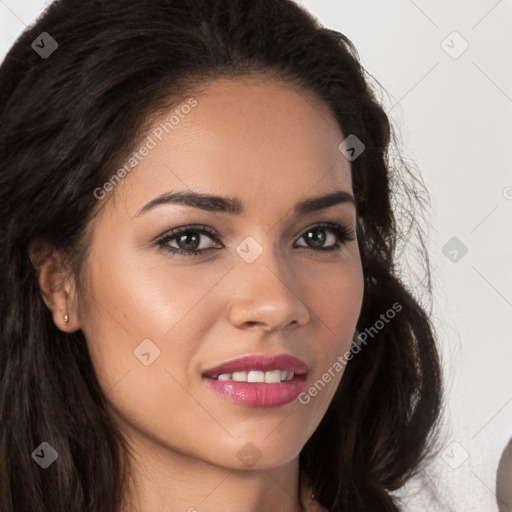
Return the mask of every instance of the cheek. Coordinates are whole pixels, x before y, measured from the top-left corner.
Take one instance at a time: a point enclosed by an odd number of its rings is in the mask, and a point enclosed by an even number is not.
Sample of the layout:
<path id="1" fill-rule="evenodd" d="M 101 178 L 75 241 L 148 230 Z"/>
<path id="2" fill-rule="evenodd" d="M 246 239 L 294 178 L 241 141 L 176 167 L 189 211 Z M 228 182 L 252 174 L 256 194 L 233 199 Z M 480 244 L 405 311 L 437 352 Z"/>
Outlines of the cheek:
<path id="1" fill-rule="evenodd" d="M 361 267 L 356 260 L 356 264 L 342 268 L 336 272 L 324 273 L 322 277 L 318 276 L 314 283 L 310 283 L 309 304 L 312 311 L 312 348 L 315 354 L 315 366 L 312 370 L 306 388 L 299 401 L 311 411 L 311 407 L 315 412 L 310 415 L 316 418 L 321 418 L 327 409 L 342 378 L 347 362 L 347 354 L 351 347 L 353 336 L 361 310 L 364 288 L 364 278 Z"/>
<path id="2" fill-rule="evenodd" d="M 312 320 L 323 333 L 315 343 L 321 343 L 323 348 L 329 352 L 340 349 L 350 342 L 358 320 L 362 305 L 364 286 L 364 278 L 360 264 L 357 259 L 354 264 L 342 265 L 337 268 L 326 269 L 321 273 L 311 275 L 307 284 L 308 289 L 307 296 L 308 305 L 313 314 Z"/>
<path id="3" fill-rule="evenodd" d="M 108 258 L 92 259 L 88 267 L 89 280 L 83 285 L 82 329 L 86 338 L 92 363 L 100 385 L 106 395 L 112 411 L 120 420 L 118 426 L 129 425 L 165 441 L 171 439 L 177 446 L 190 444 L 190 421 L 199 426 L 205 424 L 204 410 L 191 398 L 190 389 L 196 390 L 190 363 L 212 322 L 212 315 L 207 315 L 201 299 L 219 280 L 213 272 L 199 272 L 193 266 L 177 269 L 166 263 L 149 264 L 138 256 L 124 257 L 111 251 Z M 174 410 L 190 411 L 186 414 L 175 415 Z M 218 425 L 212 423 L 210 430 L 218 429 Z M 216 302 L 214 307 L 222 307 Z"/>
<path id="4" fill-rule="evenodd" d="M 145 362 L 152 361 L 151 367 L 171 368 L 173 372 L 180 371 L 184 373 L 187 363 L 196 351 L 205 332 L 212 323 L 212 318 L 220 315 L 211 310 L 205 311 L 201 300 L 215 285 L 222 274 L 214 270 L 198 271 L 197 266 L 187 265 L 183 259 L 181 268 L 162 257 L 157 259 L 113 248 L 103 257 L 92 254 L 86 270 L 87 279 L 83 286 L 83 299 L 81 307 L 82 328 L 87 340 L 92 361 L 104 389 L 109 390 L 130 368 L 139 369 Z M 215 302 L 214 307 L 221 308 L 220 302 Z M 149 352 L 149 356 L 140 357 Z"/>

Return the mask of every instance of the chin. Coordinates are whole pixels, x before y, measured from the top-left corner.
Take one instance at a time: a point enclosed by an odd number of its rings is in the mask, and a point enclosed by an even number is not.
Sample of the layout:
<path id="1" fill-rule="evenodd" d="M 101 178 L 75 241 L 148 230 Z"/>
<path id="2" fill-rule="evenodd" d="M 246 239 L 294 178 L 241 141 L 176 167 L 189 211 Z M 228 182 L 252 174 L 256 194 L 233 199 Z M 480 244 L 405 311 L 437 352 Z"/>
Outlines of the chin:
<path id="1" fill-rule="evenodd" d="M 240 436 L 235 439 L 230 439 L 228 445 L 218 446 L 216 453 L 210 455 L 210 462 L 216 465 L 232 470 L 268 470 L 277 468 L 287 464 L 298 457 L 306 441 L 303 438 L 303 433 L 296 432 L 292 435 L 276 431 L 268 435 L 269 430 L 263 434 L 252 436 L 248 435 L 244 436 L 244 441 Z M 283 439 L 287 440 L 286 444 L 283 443 Z"/>

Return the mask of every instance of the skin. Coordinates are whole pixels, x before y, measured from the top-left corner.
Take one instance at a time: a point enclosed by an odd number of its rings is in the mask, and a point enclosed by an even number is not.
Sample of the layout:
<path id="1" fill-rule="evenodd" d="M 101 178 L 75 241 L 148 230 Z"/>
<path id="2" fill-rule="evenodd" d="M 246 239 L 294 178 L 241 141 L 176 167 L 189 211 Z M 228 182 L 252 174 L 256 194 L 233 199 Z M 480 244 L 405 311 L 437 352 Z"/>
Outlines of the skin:
<path id="1" fill-rule="evenodd" d="M 112 414 L 133 451 L 133 476 L 123 512 L 225 511 L 298 510 L 298 455 L 326 412 L 343 372 L 337 372 L 329 384 L 305 405 L 297 401 L 275 408 L 248 407 L 228 400 L 212 391 L 201 379 L 202 370 L 247 354 L 291 354 L 305 361 L 309 368 L 306 389 L 316 382 L 350 346 L 362 305 L 364 281 L 357 240 L 344 243 L 327 227 L 317 234 L 327 236 L 322 247 L 340 244 L 341 251 L 322 251 L 302 236 L 320 222 L 333 222 L 355 229 L 356 211 L 350 202 L 297 216 L 292 210 L 297 202 L 341 190 L 352 193 L 350 162 L 337 149 L 345 137 L 326 105 L 311 93 L 287 83 L 256 76 L 215 80 L 193 95 L 199 104 L 177 124 L 105 200 L 104 207 L 93 223 L 90 250 L 82 268 L 80 284 L 66 272 L 58 255 L 41 266 L 40 284 L 57 326 L 65 332 L 83 330 L 100 385 L 107 395 Z M 246 215 L 204 211 L 190 206 L 166 203 L 138 216 L 141 209 L 161 193 L 191 190 L 240 199 Z M 207 225 L 215 231 L 220 242 L 200 233 L 201 248 L 214 247 L 200 256 L 174 256 L 154 241 L 171 229 L 192 224 Z M 143 339 L 149 339 L 160 349 L 160 356 L 146 367 L 133 354 Z M 248 264 L 235 250 L 250 235 L 264 250 L 256 260 Z M 236 455 L 248 442 L 253 444 L 260 458 L 254 466 L 245 465 Z M 318 504 L 306 499 L 308 510 L 321 510 Z M 167 244 L 179 249 L 177 238 Z"/>

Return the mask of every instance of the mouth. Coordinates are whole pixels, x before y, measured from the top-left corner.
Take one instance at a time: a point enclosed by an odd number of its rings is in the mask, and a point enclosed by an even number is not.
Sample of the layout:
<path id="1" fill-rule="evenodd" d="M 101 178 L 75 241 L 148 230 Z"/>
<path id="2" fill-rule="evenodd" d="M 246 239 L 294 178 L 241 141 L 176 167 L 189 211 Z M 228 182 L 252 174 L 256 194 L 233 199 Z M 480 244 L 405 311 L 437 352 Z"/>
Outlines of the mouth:
<path id="1" fill-rule="evenodd" d="M 261 407 L 277 407 L 294 401 L 304 389 L 308 367 L 305 362 L 293 356 L 286 354 L 273 356 L 251 355 L 229 361 L 203 372 L 202 377 L 209 387 L 224 398 L 246 406 Z"/>

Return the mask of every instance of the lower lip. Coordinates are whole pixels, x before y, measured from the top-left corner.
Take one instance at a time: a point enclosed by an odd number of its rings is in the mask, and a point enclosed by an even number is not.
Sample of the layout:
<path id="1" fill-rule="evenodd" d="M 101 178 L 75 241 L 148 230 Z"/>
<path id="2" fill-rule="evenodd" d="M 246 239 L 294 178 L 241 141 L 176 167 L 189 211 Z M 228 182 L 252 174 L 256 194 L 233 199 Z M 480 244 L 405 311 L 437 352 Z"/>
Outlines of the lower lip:
<path id="1" fill-rule="evenodd" d="M 278 383 L 253 383 L 234 381 L 223 381 L 208 377 L 203 378 L 212 389 L 224 397 L 230 400 L 247 406 L 268 408 L 281 406 L 296 400 L 306 386 L 306 375 L 297 375 L 291 380 Z"/>

